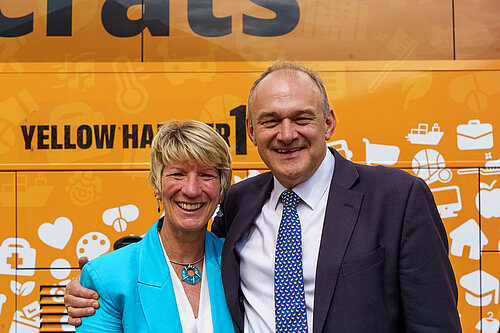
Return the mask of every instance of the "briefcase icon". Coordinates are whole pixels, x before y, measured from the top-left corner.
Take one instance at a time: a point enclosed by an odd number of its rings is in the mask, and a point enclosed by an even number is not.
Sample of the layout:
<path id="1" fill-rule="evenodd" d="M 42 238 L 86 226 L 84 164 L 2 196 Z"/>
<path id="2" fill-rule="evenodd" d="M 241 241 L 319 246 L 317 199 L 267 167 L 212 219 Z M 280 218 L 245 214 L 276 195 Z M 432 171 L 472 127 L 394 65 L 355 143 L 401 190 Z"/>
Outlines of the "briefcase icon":
<path id="1" fill-rule="evenodd" d="M 30 244 L 25 239 L 17 238 L 17 246 L 16 243 L 16 238 L 6 238 L 0 246 L 0 275 L 12 275 L 33 276 L 34 272 L 36 256 L 36 250 L 30 247 Z"/>
<path id="2" fill-rule="evenodd" d="M 491 149 L 493 146 L 493 132 L 492 125 L 487 123 L 481 124 L 479 120 L 471 120 L 466 124 L 462 124 L 457 126 L 457 143 L 458 149 L 463 150 Z"/>

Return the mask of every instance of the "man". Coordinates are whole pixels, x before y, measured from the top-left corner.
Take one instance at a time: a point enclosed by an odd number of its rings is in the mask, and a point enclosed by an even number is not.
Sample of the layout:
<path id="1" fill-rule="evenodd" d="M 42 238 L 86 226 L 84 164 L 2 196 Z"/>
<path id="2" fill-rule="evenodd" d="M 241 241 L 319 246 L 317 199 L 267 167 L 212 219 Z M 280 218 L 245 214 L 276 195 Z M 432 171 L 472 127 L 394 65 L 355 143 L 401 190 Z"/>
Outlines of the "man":
<path id="1" fill-rule="evenodd" d="M 395 169 L 357 165 L 346 160 L 333 149 L 327 149 L 326 143 L 335 129 L 336 121 L 321 80 L 317 74 L 295 64 L 277 63 L 264 72 L 252 87 L 248 100 L 247 133 L 271 172 L 234 184 L 221 207 L 222 217 L 213 222 L 212 231 L 226 239 L 222 255 L 222 275 L 226 297 L 237 332 L 248 332 L 461 332 L 456 306 L 457 287 L 448 257 L 447 236 L 429 189 L 422 180 Z M 89 295 L 86 291 L 73 282 L 67 292 L 79 295 Z M 68 294 L 67 305 L 75 306 L 86 305 L 92 301 L 76 300 Z M 69 307 L 70 316 L 80 315 L 89 309 L 79 310 Z"/>

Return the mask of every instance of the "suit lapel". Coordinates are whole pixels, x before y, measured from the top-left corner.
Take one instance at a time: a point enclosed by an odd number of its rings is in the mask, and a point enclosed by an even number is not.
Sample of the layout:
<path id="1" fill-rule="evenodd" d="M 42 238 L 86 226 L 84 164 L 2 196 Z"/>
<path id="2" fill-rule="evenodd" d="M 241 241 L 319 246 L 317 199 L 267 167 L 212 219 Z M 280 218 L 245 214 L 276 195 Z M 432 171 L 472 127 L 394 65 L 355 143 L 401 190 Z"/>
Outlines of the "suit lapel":
<path id="1" fill-rule="evenodd" d="M 315 288 L 313 329 L 313 333 L 322 332 L 325 321 L 334 293 L 340 270 L 341 263 L 347 248 L 349 240 L 356 224 L 363 196 L 363 193 L 354 191 L 350 188 L 357 182 L 359 176 L 354 166 L 335 151 L 331 150 L 335 157 L 335 169 L 330 188 L 318 259 L 316 275 Z"/>
<path id="2" fill-rule="evenodd" d="M 239 301 L 240 297 L 239 292 L 240 288 L 239 259 L 235 249 L 236 244 L 245 234 L 254 222 L 256 217 L 260 213 L 265 202 L 269 197 L 273 187 L 273 176 L 269 173 L 257 177 L 263 177 L 261 182 L 256 183 L 253 188 L 246 189 L 247 191 L 255 194 L 251 202 L 239 203 L 238 210 L 233 219 L 233 222 L 230 228 L 225 241 L 222 254 L 222 273 L 224 288 L 228 305 L 233 319 L 241 332 L 243 332 L 243 314 L 241 310 Z"/>
<path id="3" fill-rule="evenodd" d="M 182 328 L 178 311 L 174 292 L 169 271 L 159 239 L 156 222 L 149 230 L 144 239 L 139 254 L 139 264 L 138 287 L 140 302 L 150 332 L 181 332 Z"/>

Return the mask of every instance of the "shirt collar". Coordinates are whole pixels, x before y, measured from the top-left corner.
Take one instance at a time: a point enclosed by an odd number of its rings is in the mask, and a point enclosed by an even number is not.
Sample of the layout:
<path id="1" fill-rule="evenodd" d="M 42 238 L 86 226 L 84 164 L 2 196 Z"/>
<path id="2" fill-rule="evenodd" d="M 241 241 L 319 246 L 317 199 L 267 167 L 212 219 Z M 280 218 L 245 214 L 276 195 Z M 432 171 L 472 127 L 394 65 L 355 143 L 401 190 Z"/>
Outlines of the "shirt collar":
<path id="1" fill-rule="evenodd" d="M 312 209 L 315 209 L 325 191 L 329 188 L 333 174 L 335 162 L 334 156 L 328 149 L 321 164 L 314 174 L 307 180 L 299 184 L 292 189 L 301 199 L 305 203 Z M 273 175 L 274 186 L 269 199 L 270 201 L 271 207 L 277 207 L 281 194 L 286 189 Z"/>

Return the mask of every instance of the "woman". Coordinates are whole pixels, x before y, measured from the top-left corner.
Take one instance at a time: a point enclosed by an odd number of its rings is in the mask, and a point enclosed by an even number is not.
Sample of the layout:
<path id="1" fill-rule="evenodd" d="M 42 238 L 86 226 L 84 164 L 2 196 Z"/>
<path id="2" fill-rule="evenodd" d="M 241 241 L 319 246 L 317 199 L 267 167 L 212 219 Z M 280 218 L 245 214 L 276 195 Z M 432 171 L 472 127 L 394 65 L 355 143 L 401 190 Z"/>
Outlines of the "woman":
<path id="1" fill-rule="evenodd" d="M 143 240 L 93 260 L 85 265 L 81 274 L 81 284 L 97 291 L 100 296 L 100 306 L 94 316 L 83 318 L 82 325 L 76 329 L 78 333 L 93 332 L 234 332 L 229 310 L 226 303 L 220 272 L 220 258 L 223 242 L 207 230 L 207 223 L 229 188 L 231 179 L 231 159 L 228 146 L 220 136 L 208 126 L 198 121 L 168 122 L 161 126 L 152 143 L 149 180 L 155 189 L 159 212 L 161 202 L 165 214 L 149 230 Z"/>

